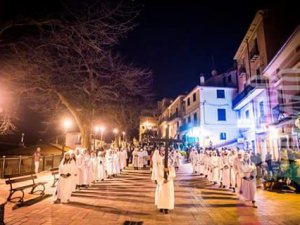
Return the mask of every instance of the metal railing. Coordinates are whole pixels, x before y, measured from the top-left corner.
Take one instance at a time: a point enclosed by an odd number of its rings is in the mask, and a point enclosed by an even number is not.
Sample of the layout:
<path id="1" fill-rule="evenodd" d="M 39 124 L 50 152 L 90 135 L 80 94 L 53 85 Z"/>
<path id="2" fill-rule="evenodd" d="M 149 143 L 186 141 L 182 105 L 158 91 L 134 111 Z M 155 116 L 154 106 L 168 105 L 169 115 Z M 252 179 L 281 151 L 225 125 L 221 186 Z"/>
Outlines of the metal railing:
<path id="1" fill-rule="evenodd" d="M 34 164 L 34 160 L 33 156 L 17 156 L 13 157 L 9 156 L 9 157 L 4 156 L 0 158 L 0 178 L 3 178 L 5 174 L 6 175 L 13 175 L 25 173 L 29 172 L 33 172 L 34 170 L 35 165 Z M 42 156 L 39 165 L 39 172 L 49 170 L 52 168 L 58 167 L 61 161 L 61 159 L 62 155 L 60 154 L 58 155 L 52 155 Z"/>

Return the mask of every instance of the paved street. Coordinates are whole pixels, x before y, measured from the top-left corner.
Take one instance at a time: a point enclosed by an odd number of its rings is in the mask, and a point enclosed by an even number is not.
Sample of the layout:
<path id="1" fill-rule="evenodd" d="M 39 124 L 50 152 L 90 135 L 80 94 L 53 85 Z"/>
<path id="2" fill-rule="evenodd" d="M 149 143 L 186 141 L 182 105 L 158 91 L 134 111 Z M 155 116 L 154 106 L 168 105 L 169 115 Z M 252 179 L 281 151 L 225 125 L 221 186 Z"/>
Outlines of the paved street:
<path id="1" fill-rule="evenodd" d="M 70 204 L 53 204 L 50 197 L 34 205 L 12 210 L 10 204 L 7 208 L 5 217 L 7 225 L 30 224 L 30 225 L 39 224 L 71 225 L 82 224 L 96 225 L 103 224 L 122 225 L 126 220 L 133 221 L 143 221 L 145 225 L 150 225 L 154 224 L 163 225 L 171 224 L 178 225 L 225 224 L 264 224 L 268 225 L 283 224 L 289 225 L 296 224 L 300 224 L 300 195 L 292 194 L 282 194 L 272 193 L 260 190 L 257 197 L 258 201 L 258 209 L 254 209 L 245 205 L 237 199 L 235 195 L 225 190 L 221 190 L 211 185 L 203 178 L 191 174 L 190 164 L 182 167 L 178 173 L 175 184 L 176 196 L 176 203 L 175 210 L 167 215 L 163 215 L 155 209 L 153 204 L 155 185 L 150 182 L 150 178 L 149 171 L 135 171 L 129 170 L 125 173 L 117 178 L 103 182 L 94 186 L 89 189 L 74 193 Z"/>

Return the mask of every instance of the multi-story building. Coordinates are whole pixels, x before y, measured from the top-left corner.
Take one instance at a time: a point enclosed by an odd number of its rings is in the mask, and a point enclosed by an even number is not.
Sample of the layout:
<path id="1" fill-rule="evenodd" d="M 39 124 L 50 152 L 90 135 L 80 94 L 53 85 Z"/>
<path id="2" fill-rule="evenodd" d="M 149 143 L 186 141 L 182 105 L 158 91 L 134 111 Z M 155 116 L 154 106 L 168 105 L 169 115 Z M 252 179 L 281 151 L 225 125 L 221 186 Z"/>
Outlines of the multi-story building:
<path id="1" fill-rule="evenodd" d="M 167 126 L 169 130 L 168 129 L 168 134 L 169 138 L 178 139 L 180 139 L 180 131 L 179 129 L 182 124 L 182 122 L 184 114 L 184 103 L 183 98 L 184 100 L 184 95 L 180 95 L 173 101 L 172 101 L 168 108 L 169 117 L 168 118 L 168 122 Z"/>
<path id="2" fill-rule="evenodd" d="M 255 152 L 260 152 L 264 158 L 264 156 L 269 148 L 267 140 L 267 126 L 271 121 L 271 110 L 268 106 L 269 84 L 267 77 L 263 76 L 263 72 L 266 67 L 279 49 L 287 35 L 291 24 L 286 25 L 285 21 L 288 21 L 275 10 L 264 11 L 260 10 L 256 14 L 245 36 L 234 57 L 237 63 L 238 79 L 238 94 L 232 103 L 233 109 L 237 111 L 238 115 L 238 120 L 237 124 L 240 129 L 240 147 L 251 150 Z"/>
<path id="3" fill-rule="evenodd" d="M 180 128 L 180 137 L 186 142 L 190 143 L 199 142 L 200 119 L 200 86 L 197 86 L 187 94 L 184 98 L 184 108 L 185 110 L 184 115 L 183 122 Z"/>
<path id="4" fill-rule="evenodd" d="M 202 86 L 204 84 L 197 86 L 190 92 L 187 95 L 184 99 L 185 103 L 185 109 L 184 122 L 180 129 L 183 140 L 188 143 L 199 143 L 200 146 L 207 147 L 218 147 L 231 145 L 236 143 L 238 134 L 238 131 L 236 127 L 236 113 L 232 109 L 232 100 L 236 93 L 236 88 L 222 87 Z"/>
<path id="5" fill-rule="evenodd" d="M 299 142 L 300 132 L 299 127 L 295 126 L 295 120 L 299 118 L 300 108 L 300 30 L 300 26 L 298 26 L 287 41 L 286 41 L 278 52 L 262 73 L 269 79 L 270 86 L 269 91 L 270 96 L 269 101 L 269 109 L 271 112 L 271 119 L 268 125 L 268 144 L 272 154 L 277 158 L 281 149 L 293 148 L 299 150 Z"/>
<path id="6" fill-rule="evenodd" d="M 167 102 L 170 104 L 166 107 L 164 109 L 159 117 L 159 133 L 162 138 L 166 138 L 166 137 L 175 139 L 179 139 L 180 137 L 179 127 L 181 126 L 184 113 L 184 103 L 183 101 L 184 97 L 183 95 L 179 95 L 175 100 L 171 100 Z"/>

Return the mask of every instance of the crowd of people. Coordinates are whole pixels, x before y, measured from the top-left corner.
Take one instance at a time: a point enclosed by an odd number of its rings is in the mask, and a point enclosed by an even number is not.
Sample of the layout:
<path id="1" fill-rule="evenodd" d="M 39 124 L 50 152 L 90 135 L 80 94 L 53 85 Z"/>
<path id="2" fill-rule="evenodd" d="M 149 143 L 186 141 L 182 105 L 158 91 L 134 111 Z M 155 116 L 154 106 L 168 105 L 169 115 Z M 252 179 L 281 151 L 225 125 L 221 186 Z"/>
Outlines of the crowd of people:
<path id="1" fill-rule="evenodd" d="M 122 172 L 129 162 L 128 159 L 128 153 L 127 149 L 123 148 L 120 149 L 116 148 L 109 148 L 111 149 L 88 152 L 86 149 L 77 149 L 74 151 L 71 150 L 65 153 L 63 158 L 59 166 L 59 180 L 54 194 L 55 198 L 55 203 L 68 203 L 70 198 L 73 191 L 79 190 L 82 188 L 88 188 L 91 184 L 113 178 L 122 173 Z"/>
<path id="2" fill-rule="evenodd" d="M 151 167 L 151 179 L 156 183 L 155 198 L 155 205 L 160 212 L 168 214 L 170 210 L 174 209 L 175 200 L 174 196 L 174 180 L 176 176 L 176 172 L 180 166 L 182 158 L 181 153 L 177 150 L 170 148 L 168 152 L 168 160 L 165 159 L 165 151 L 164 147 L 150 148 L 111 148 L 104 150 L 88 152 L 86 149 L 78 149 L 66 152 L 59 167 L 59 179 L 55 193 L 55 203 L 68 203 L 70 199 L 72 192 L 84 188 L 88 188 L 91 184 L 115 177 L 122 173 L 126 166 L 131 163 L 134 169 L 140 169 L 147 166 Z M 255 207 L 256 178 L 257 172 L 256 166 L 248 152 L 225 149 L 220 151 L 205 149 L 207 150 L 193 148 L 188 155 L 193 169 L 193 173 L 206 177 L 212 184 L 217 185 L 221 188 L 231 189 L 238 194 L 240 198 L 250 203 Z"/>
<path id="3" fill-rule="evenodd" d="M 223 149 L 219 151 L 206 149 L 206 150 L 201 149 L 199 151 L 195 148 L 193 148 L 189 155 L 193 170 L 193 172 L 206 177 L 212 184 L 219 185 L 220 188 L 230 189 L 237 193 L 238 197 L 248 203 L 251 203 L 253 207 L 257 207 L 255 203 L 255 196 L 257 184 L 256 185 L 257 169 L 257 165 L 251 159 L 250 153 L 241 150 L 237 151 L 233 149 Z"/>

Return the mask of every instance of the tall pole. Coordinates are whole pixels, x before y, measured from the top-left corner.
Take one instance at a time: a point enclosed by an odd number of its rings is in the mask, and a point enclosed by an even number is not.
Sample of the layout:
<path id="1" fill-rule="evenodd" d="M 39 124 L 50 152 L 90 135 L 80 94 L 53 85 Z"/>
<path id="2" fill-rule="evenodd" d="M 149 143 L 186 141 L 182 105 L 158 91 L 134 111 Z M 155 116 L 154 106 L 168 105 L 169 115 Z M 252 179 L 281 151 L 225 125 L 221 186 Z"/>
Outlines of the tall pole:
<path id="1" fill-rule="evenodd" d="M 168 171 L 167 173 L 168 165 L 168 153 L 169 143 L 170 142 L 166 141 L 165 151 L 164 166 L 165 170 L 164 171 L 164 179 L 166 179 L 167 181 L 168 177 Z M 170 138 L 169 137 L 169 125 L 167 125 L 166 135 L 166 139 Z"/>

